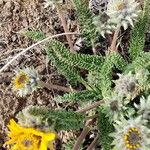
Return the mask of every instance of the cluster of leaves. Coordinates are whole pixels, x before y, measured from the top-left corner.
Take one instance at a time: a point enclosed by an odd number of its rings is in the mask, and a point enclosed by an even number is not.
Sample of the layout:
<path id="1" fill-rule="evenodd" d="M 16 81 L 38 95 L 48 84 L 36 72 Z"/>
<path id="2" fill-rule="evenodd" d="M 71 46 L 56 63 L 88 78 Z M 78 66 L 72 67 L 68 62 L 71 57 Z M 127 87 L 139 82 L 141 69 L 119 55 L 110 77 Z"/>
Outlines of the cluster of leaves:
<path id="1" fill-rule="evenodd" d="M 131 72 L 135 75 L 137 71 L 142 69 L 150 71 L 150 53 L 145 52 L 143 51 L 145 42 L 145 33 L 147 29 L 149 22 L 149 11 L 150 5 L 147 0 L 143 13 L 139 19 L 132 32 L 130 42 L 129 54 L 131 62 L 127 62 L 117 51 L 109 52 L 104 56 L 93 56 L 86 54 L 74 54 L 70 53 L 63 43 L 56 40 L 51 40 L 45 47 L 47 54 L 49 58 L 54 64 L 60 73 L 64 75 L 68 80 L 71 85 L 76 85 L 74 84 L 80 83 L 85 86 L 86 90 L 72 92 L 59 97 L 55 97 L 55 100 L 61 103 L 66 102 L 79 102 L 96 101 L 99 99 L 104 99 L 112 96 L 114 92 L 113 81 L 113 74 L 114 70 L 118 70 L 124 75 L 129 74 L 127 73 Z M 39 108 L 35 108 L 30 110 L 30 114 L 34 116 L 40 116 L 53 123 L 55 130 L 64 130 L 79 129 L 83 127 L 83 123 L 85 116 L 81 114 L 63 110 L 59 110 L 55 111 L 51 110 L 44 110 Z M 83 35 L 87 41 L 91 41 L 95 36 L 95 30 L 94 26 L 91 22 L 92 17 L 86 5 L 84 0 L 74 0 L 76 7 L 80 24 L 83 29 Z M 100 140 L 103 149 L 107 150 L 111 149 L 112 138 L 108 136 L 114 129 L 112 125 L 107 118 L 105 113 L 103 113 L 101 107 L 98 111 L 98 125 Z M 142 95 L 148 96 L 150 89 L 150 79 L 149 74 L 145 80 L 141 80 L 141 86 L 145 87 L 144 89 L 137 93 L 136 97 Z M 84 69 L 88 70 L 88 74 L 86 80 L 81 76 L 78 69 Z M 41 34 L 28 34 L 29 36 L 37 39 L 38 41 Z"/>

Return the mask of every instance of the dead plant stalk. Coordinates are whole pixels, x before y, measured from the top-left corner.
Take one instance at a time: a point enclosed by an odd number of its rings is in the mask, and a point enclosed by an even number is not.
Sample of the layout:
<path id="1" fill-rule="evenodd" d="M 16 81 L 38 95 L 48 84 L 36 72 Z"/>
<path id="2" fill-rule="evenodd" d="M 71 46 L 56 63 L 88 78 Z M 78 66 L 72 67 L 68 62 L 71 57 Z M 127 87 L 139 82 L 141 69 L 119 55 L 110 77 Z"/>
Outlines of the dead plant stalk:
<path id="1" fill-rule="evenodd" d="M 59 5 L 58 3 L 56 6 L 56 7 L 58 14 L 59 17 L 61 21 L 62 25 L 64 29 L 65 34 L 66 33 L 69 32 L 69 29 L 68 29 L 66 21 L 60 6 Z M 70 52 L 75 53 L 75 52 L 72 42 L 71 35 L 66 34 L 66 38 L 68 42 L 70 48 Z"/>
<path id="2" fill-rule="evenodd" d="M 54 89 L 60 91 L 68 92 L 72 92 L 72 90 L 70 88 L 58 85 L 57 85 L 50 83 L 46 83 L 42 81 L 39 82 L 40 87 L 47 87 L 45 88 L 52 90 L 50 89 Z"/>
<path id="3" fill-rule="evenodd" d="M 89 132 L 91 130 L 89 126 L 93 124 L 93 120 L 88 120 L 90 121 L 87 121 L 85 126 L 82 131 L 75 144 L 73 148 L 73 150 L 79 150 L 81 146 L 83 141 Z"/>

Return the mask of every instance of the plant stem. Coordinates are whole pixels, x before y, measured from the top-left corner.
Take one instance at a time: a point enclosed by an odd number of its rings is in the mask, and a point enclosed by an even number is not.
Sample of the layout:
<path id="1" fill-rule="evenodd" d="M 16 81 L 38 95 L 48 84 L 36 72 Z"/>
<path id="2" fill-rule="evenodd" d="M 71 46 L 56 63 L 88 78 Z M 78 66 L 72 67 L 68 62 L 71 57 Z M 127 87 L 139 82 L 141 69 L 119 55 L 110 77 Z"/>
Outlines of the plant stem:
<path id="1" fill-rule="evenodd" d="M 88 127 L 84 127 L 84 128 L 77 140 L 73 148 L 73 150 L 79 150 L 80 147 L 83 141 L 83 140 L 89 132 L 90 130 L 90 128 Z"/>
<path id="2" fill-rule="evenodd" d="M 116 46 L 119 34 L 120 30 L 120 26 L 119 25 L 115 31 L 112 42 L 110 47 L 110 51 L 117 51 L 117 47 Z"/>
<path id="3" fill-rule="evenodd" d="M 44 81 L 39 81 L 39 83 L 38 83 L 40 87 L 47 87 L 45 88 L 52 90 L 50 89 L 54 89 L 60 91 L 68 92 L 72 92 L 73 91 L 69 88 L 63 86 L 57 85 L 50 83 L 51 84 L 47 83 L 43 82 Z"/>
<path id="4" fill-rule="evenodd" d="M 86 88 L 86 89 L 91 90 L 92 90 L 92 87 L 89 85 L 88 84 L 83 78 L 79 78 L 78 81 L 82 83 Z"/>
<path id="5" fill-rule="evenodd" d="M 84 138 L 85 140 L 86 135 L 89 133 L 90 129 L 91 128 L 87 126 L 90 126 L 93 122 L 93 120 L 91 120 L 87 122 L 85 127 L 83 129 L 75 144 L 73 148 L 73 150 L 79 150 L 80 147 L 83 141 Z"/>
<path id="6" fill-rule="evenodd" d="M 94 139 L 93 141 L 87 149 L 88 150 L 93 150 L 95 147 L 97 143 L 97 141 L 99 137 L 98 134 Z"/>
<path id="7" fill-rule="evenodd" d="M 75 111 L 78 112 L 83 113 L 88 111 L 99 106 L 100 105 L 104 103 L 104 102 L 105 101 L 101 100 L 97 102 L 94 102 L 96 103 L 89 105 L 91 106 L 86 106 L 88 107 Z"/>
<path id="8" fill-rule="evenodd" d="M 64 31 L 65 33 L 69 32 L 65 18 L 63 15 L 63 14 L 60 7 L 62 7 L 58 4 L 56 4 L 56 8 L 58 13 L 58 15 L 62 23 L 62 27 L 63 25 Z M 70 52 L 73 53 L 75 53 L 74 46 L 73 48 L 72 40 L 70 35 L 66 35 L 66 38 L 68 42 L 70 48 Z"/>

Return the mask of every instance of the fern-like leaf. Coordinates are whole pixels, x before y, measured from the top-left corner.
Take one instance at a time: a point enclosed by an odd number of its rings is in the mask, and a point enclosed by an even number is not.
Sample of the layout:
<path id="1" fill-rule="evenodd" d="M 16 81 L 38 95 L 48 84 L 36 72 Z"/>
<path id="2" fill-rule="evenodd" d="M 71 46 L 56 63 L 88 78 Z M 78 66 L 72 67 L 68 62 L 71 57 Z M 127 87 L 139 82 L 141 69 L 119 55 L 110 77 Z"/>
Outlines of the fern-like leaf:
<path id="1" fill-rule="evenodd" d="M 114 131 L 114 128 L 112 124 L 110 124 L 109 120 L 110 119 L 105 116 L 107 115 L 102 112 L 102 108 L 100 108 L 99 111 L 98 116 L 99 114 L 98 121 L 99 137 L 100 141 L 99 141 L 102 146 L 103 149 L 106 150 L 110 150 L 112 149 L 111 144 L 113 140 L 113 138 L 108 135 Z"/>
<path id="2" fill-rule="evenodd" d="M 64 102 L 87 102 L 92 100 L 93 101 L 99 99 L 101 99 L 102 98 L 100 94 L 98 95 L 99 94 L 95 93 L 95 91 L 84 90 L 84 91 L 77 92 L 73 92 L 68 94 L 65 94 L 62 96 L 55 97 L 55 99 L 56 101 L 61 103 Z"/>
<path id="3" fill-rule="evenodd" d="M 24 31 L 20 33 L 28 37 L 29 38 L 33 39 L 34 40 L 38 40 L 36 41 L 40 40 L 42 40 L 47 37 L 41 32 L 39 31 Z"/>
<path id="4" fill-rule="evenodd" d="M 101 72 L 100 72 L 102 80 L 101 81 L 101 89 L 103 97 L 106 97 L 111 95 L 111 92 L 112 88 L 111 90 L 112 80 L 112 72 L 114 68 L 119 68 L 117 69 L 123 70 L 125 67 L 127 63 L 124 60 L 120 55 L 115 52 L 112 53 L 111 52 L 108 56 L 107 54 L 104 64 L 101 69 Z"/>
<path id="5" fill-rule="evenodd" d="M 73 0 L 77 10 L 77 16 L 79 20 L 80 25 L 81 25 L 83 36 L 84 36 L 87 43 L 88 44 L 92 45 L 91 40 L 93 43 L 94 39 L 96 39 L 96 32 L 95 32 L 96 30 L 95 25 L 91 22 L 93 22 L 92 17 L 92 13 L 91 15 L 89 8 L 88 10 L 87 1 L 85 0 Z"/>
<path id="6" fill-rule="evenodd" d="M 76 85 L 77 83 L 77 81 L 79 81 L 83 80 L 78 73 L 78 71 L 74 68 L 67 64 L 66 64 L 60 60 L 55 52 L 56 51 L 55 46 L 54 44 L 54 46 L 50 44 L 50 45 L 46 47 L 46 49 L 48 56 L 50 59 L 54 64 L 57 68 L 60 73 L 64 75 L 71 84 Z"/>
<path id="7" fill-rule="evenodd" d="M 148 0 L 145 1 L 145 5 L 144 9 L 143 14 L 139 19 L 134 28 L 131 35 L 130 46 L 129 52 L 130 52 L 131 59 L 133 60 L 143 52 L 145 41 L 145 33 L 149 24 L 150 16 L 149 18 L 150 14 L 150 1 Z"/>
<path id="8" fill-rule="evenodd" d="M 102 65 L 104 61 L 104 58 L 101 56 L 93 56 L 86 54 L 88 55 L 82 54 L 74 54 L 70 53 L 68 49 L 64 46 L 64 44 L 56 40 L 52 40 L 50 44 L 51 47 L 53 47 L 53 50 L 62 62 L 65 62 L 63 63 L 70 65 L 68 66 L 83 68 L 85 69 L 94 71 L 95 70 L 100 70 Z"/>
<path id="9" fill-rule="evenodd" d="M 83 127 L 83 122 L 85 118 L 85 115 L 81 114 L 82 113 L 77 113 L 72 111 L 58 110 L 45 109 L 41 107 L 39 107 L 33 106 L 35 107 L 31 107 L 28 111 L 28 112 L 30 115 L 30 117 L 34 116 L 34 118 L 37 117 L 43 118 L 43 123 L 45 119 L 45 124 L 47 124 L 47 122 L 50 126 L 54 126 L 54 129 L 59 131 L 60 130 L 77 130 Z"/>
<path id="10" fill-rule="evenodd" d="M 148 52 L 144 52 L 142 53 L 130 64 L 126 67 L 125 72 L 126 73 L 127 73 L 131 71 L 138 71 L 142 69 L 146 69 L 150 70 L 150 53 Z"/>

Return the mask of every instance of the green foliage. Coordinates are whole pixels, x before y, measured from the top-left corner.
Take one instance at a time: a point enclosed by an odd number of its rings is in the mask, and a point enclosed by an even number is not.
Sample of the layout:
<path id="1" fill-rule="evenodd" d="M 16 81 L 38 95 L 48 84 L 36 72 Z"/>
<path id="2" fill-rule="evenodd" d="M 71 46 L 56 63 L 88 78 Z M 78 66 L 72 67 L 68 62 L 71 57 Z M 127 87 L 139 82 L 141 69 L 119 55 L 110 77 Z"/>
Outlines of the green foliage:
<path id="1" fill-rule="evenodd" d="M 114 128 L 112 124 L 110 124 L 109 120 L 110 119 L 105 116 L 107 115 L 102 112 L 102 108 L 100 108 L 99 111 L 98 116 L 99 114 L 98 119 L 98 123 L 99 135 L 99 139 L 103 149 L 106 150 L 111 150 L 112 148 L 111 149 L 111 144 L 113 140 L 113 138 L 108 135 L 114 131 Z"/>
<path id="2" fill-rule="evenodd" d="M 126 64 L 126 63 L 120 55 L 115 52 L 112 52 L 114 53 L 109 53 L 111 54 L 107 55 L 103 66 L 102 66 L 100 74 L 101 74 L 101 89 L 103 97 L 109 97 L 111 94 L 112 88 L 111 90 L 112 80 L 112 73 L 113 69 L 117 68 L 118 69 L 123 70 L 125 68 Z"/>
<path id="3" fill-rule="evenodd" d="M 145 0 L 145 5 L 143 13 L 136 24 L 133 30 L 132 31 L 130 43 L 130 49 L 129 47 L 130 56 L 132 59 L 132 60 L 134 59 L 141 54 L 144 48 L 145 40 L 145 33 L 147 29 L 149 24 L 150 8 L 150 2 L 149 0 Z"/>
<path id="4" fill-rule="evenodd" d="M 100 95 L 101 91 L 100 93 L 101 89 L 101 82 L 102 78 L 100 72 L 96 71 L 89 71 L 88 75 L 87 76 L 87 80 L 90 85 L 92 85 L 92 86 L 95 90 L 96 92 L 97 90 Z"/>
<path id="5" fill-rule="evenodd" d="M 42 40 L 47 37 L 41 32 L 39 31 L 24 31 L 20 33 L 34 40 Z"/>
<path id="6" fill-rule="evenodd" d="M 76 84 L 77 82 L 78 81 L 85 85 L 87 87 L 86 83 L 83 79 L 79 74 L 77 70 L 77 66 L 79 68 L 83 68 L 89 70 L 100 70 L 101 67 L 104 61 L 104 58 L 101 56 L 95 56 L 80 54 L 74 54 L 70 53 L 68 49 L 60 42 L 55 40 L 52 40 L 48 45 L 46 48 L 47 52 L 47 53 L 49 57 L 53 62 L 58 69 L 72 84 Z"/>
<path id="7" fill-rule="evenodd" d="M 39 117 L 43 119 L 41 120 L 45 120 L 45 124 L 49 123 L 48 124 L 49 126 L 53 126 L 55 130 L 59 131 L 60 130 L 78 130 L 83 127 L 83 121 L 85 118 L 85 116 L 83 114 L 74 112 L 73 111 L 57 110 L 51 110 L 40 107 L 34 107 L 36 106 L 32 107 L 28 110 L 28 114 L 30 114 L 30 119 L 33 115 L 33 117 Z"/>
<path id="8" fill-rule="evenodd" d="M 59 57 L 57 53 L 57 47 L 58 49 L 57 45 L 53 44 L 55 43 L 50 43 L 52 44 L 49 44 L 46 48 L 48 56 L 50 59 L 54 64 L 57 68 L 59 72 L 63 74 L 70 82 L 72 84 L 77 84 L 77 81 L 83 80 L 82 79 L 78 73 L 77 69 L 75 68 L 74 68 L 68 64 L 63 62 Z"/>
<path id="9" fill-rule="evenodd" d="M 136 58 L 133 62 L 126 67 L 125 72 L 126 73 L 128 73 L 130 71 L 137 71 L 142 69 L 146 69 L 150 70 L 150 53 L 148 52 L 144 52 L 142 53 L 137 57 Z"/>
<path id="10" fill-rule="evenodd" d="M 101 99 L 102 98 L 100 94 L 98 95 L 95 91 L 83 90 L 85 91 L 74 92 L 67 94 L 62 95 L 64 96 L 59 96 L 54 98 L 56 101 L 61 103 L 64 102 L 87 102 L 92 100 L 93 101 L 99 99 Z"/>
<path id="11" fill-rule="evenodd" d="M 100 70 L 101 66 L 104 61 L 104 58 L 101 56 L 93 56 L 86 54 L 88 55 L 82 54 L 73 54 L 68 51 L 70 50 L 66 48 L 63 43 L 60 42 L 56 40 L 52 40 L 50 43 L 50 48 L 53 49 L 53 50 L 59 59 L 64 63 L 70 65 L 68 66 L 83 68 L 85 69 L 94 71 L 95 70 Z"/>
<path id="12" fill-rule="evenodd" d="M 150 69 L 150 53 L 144 52 L 146 53 L 142 53 L 138 56 L 140 57 L 136 57 L 138 58 L 136 59 L 132 62 L 132 64 L 135 68 L 137 70 L 146 68 L 144 69 Z"/>
<path id="13" fill-rule="evenodd" d="M 94 40 L 95 38 L 96 40 L 96 29 L 95 25 L 91 22 L 93 22 L 92 15 L 89 10 L 87 5 L 87 1 L 85 0 L 73 0 L 75 4 L 77 12 L 77 16 L 82 29 L 82 33 L 85 38 L 85 39 L 88 45 L 89 43 L 90 45 L 93 44 Z M 91 42 L 93 43 L 90 43 Z"/>
<path id="14" fill-rule="evenodd" d="M 143 18 L 145 22 L 145 26 L 148 27 L 150 22 L 150 10 L 149 12 L 150 6 L 150 1 L 148 0 L 144 0 L 144 7 L 143 14 Z"/>

